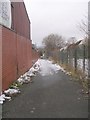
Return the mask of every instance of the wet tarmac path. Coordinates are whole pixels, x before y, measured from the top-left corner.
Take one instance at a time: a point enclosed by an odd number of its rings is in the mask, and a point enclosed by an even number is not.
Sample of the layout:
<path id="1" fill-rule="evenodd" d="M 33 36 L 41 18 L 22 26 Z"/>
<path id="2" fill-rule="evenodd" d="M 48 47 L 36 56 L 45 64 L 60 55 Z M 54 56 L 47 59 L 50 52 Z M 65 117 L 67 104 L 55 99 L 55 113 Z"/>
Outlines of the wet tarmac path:
<path id="1" fill-rule="evenodd" d="M 61 71 L 59 69 L 59 71 L 55 73 L 54 71 L 52 75 L 51 74 L 45 75 L 41 75 L 39 72 L 33 79 L 33 83 L 28 84 L 24 84 L 24 85 L 20 87 L 21 93 L 15 97 L 10 101 L 5 102 L 3 105 L 3 118 L 87 118 L 88 116 L 88 101 L 85 97 L 85 95 L 81 94 L 82 86 L 77 82 L 73 81 L 73 79 L 72 78 Z"/>

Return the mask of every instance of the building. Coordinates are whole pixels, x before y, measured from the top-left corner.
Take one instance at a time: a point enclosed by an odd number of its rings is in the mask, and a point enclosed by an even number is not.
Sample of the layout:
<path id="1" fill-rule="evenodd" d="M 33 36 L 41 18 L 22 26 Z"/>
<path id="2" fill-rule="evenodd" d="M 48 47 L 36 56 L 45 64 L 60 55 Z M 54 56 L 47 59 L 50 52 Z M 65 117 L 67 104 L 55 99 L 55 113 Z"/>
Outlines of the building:
<path id="1" fill-rule="evenodd" d="M 23 1 L 21 2 L 10 2 L 10 0 L 5 0 L 8 1 L 9 1 L 9 6 L 8 8 L 7 4 L 0 1 L 0 7 L 3 7 L 0 9 L 1 11 L 2 9 L 3 15 L 0 10 L 0 19 L 1 20 L 2 17 L 3 21 L 0 21 L 0 29 L 1 32 L 0 33 L 2 37 L 0 39 L 0 43 L 2 43 L 2 56 L 0 56 L 0 59 L 2 59 L 2 72 L 0 68 L 0 73 L 3 73 L 0 76 L 2 75 L 2 78 L 0 79 L 2 83 L 2 91 L 6 89 L 11 85 L 13 81 L 17 80 L 17 78 L 23 74 L 28 70 L 29 70 L 32 65 L 33 58 L 32 45 L 31 37 L 30 32 L 30 24 L 31 24 L 26 10 L 25 5 Z M 38 59 L 38 55 L 36 53 L 37 57 Z M 36 60 L 36 57 L 35 58 Z"/>
<path id="2" fill-rule="evenodd" d="M 31 40 L 30 33 L 30 22 L 26 9 L 24 2 L 12 2 L 11 5 L 12 17 L 12 21 L 11 28 L 20 35 L 21 35 L 29 39 L 30 40 Z"/>

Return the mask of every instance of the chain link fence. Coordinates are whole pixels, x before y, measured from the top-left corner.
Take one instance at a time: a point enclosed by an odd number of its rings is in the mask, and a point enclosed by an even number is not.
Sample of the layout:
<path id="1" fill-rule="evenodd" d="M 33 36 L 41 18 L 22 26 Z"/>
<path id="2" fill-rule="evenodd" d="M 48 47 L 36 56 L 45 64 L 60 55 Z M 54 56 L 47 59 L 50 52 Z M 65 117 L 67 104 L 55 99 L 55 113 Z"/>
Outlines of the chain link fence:
<path id="1" fill-rule="evenodd" d="M 83 74 L 81 75 L 88 76 L 88 48 L 86 44 L 80 44 L 82 41 L 81 40 L 75 43 L 71 44 L 68 46 L 64 48 L 58 49 L 52 52 L 51 57 L 53 57 L 54 60 L 58 62 L 62 65 L 71 70 L 72 72 L 72 70 L 77 73 L 79 72 Z"/>

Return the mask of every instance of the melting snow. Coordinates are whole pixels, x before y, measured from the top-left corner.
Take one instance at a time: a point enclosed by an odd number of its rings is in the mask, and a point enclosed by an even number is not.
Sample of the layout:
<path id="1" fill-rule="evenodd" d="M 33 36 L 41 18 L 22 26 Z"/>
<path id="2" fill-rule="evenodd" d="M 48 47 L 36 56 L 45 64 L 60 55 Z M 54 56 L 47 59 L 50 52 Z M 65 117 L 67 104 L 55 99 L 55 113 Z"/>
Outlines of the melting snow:
<path id="1" fill-rule="evenodd" d="M 6 99 L 11 100 L 11 97 L 6 97 L 9 96 L 15 95 L 19 93 L 20 93 L 20 91 L 17 86 L 18 84 L 18 83 L 22 85 L 22 84 L 32 82 L 31 79 L 32 76 L 35 76 L 35 74 L 38 70 L 39 72 L 40 64 L 39 66 L 39 61 L 38 61 L 31 67 L 33 68 L 29 68 L 31 69 L 23 75 L 19 76 L 21 77 L 17 79 L 17 82 L 14 86 L 13 84 L 13 88 L 9 89 L 4 91 L 4 94 L 1 93 L 0 98 L 0 104 L 3 104 Z"/>
<path id="2" fill-rule="evenodd" d="M 16 93 L 14 94 L 20 93 L 19 89 L 7 89 L 9 90 L 5 90 L 4 93 L 7 94 L 13 94 Z"/>
<path id="3" fill-rule="evenodd" d="M 78 59 L 77 64 L 78 62 L 78 66 L 82 71 L 83 67 L 83 59 Z M 88 59 L 85 59 L 85 73 L 87 76 L 88 72 Z"/>
<path id="4" fill-rule="evenodd" d="M 5 94 L 2 94 L 0 97 L 0 105 L 1 103 L 2 105 L 5 100 L 6 99 L 10 100 L 12 98 L 10 97 L 5 96 Z"/>
<path id="5" fill-rule="evenodd" d="M 53 64 L 52 61 L 39 59 L 38 61 L 40 68 L 40 69 L 39 73 L 43 76 L 49 75 L 53 75 L 53 74 L 58 72 L 60 70 L 64 71 L 64 69 L 58 65 L 57 64 Z"/>
<path id="6" fill-rule="evenodd" d="M 18 86 L 18 83 L 22 85 L 22 84 L 27 83 L 31 81 L 31 77 L 36 75 L 34 74 L 37 72 L 39 72 L 42 76 L 49 75 L 54 75 L 52 74 L 59 72 L 57 71 L 62 70 L 64 73 L 65 71 L 63 68 L 56 64 L 53 64 L 52 61 L 39 59 L 38 60 L 32 67 L 33 68 L 29 68 L 31 69 L 23 75 L 19 76 L 21 77 L 17 79 L 17 83 L 14 85 L 12 85 L 12 88 L 4 91 L 4 94 L 1 93 L 0 100 L 0 104 L 4 104 L 3 103 L 6 99 L 11 100 L 11 97 L 13 95 L 20 93 L 20 89 L 19 91 L 17 84 Z M 10 96 L 10 97 L 6 97 L 9 96 Z"/>
<path id="7" fill-rule="evenodd" d="M 77 65 L 78 69 L 83 70 L 83 59 L 78 59 L 77 61 Z M 85 59 L 85 74 L 88 75 L 88 59 Z M 73 60 L 73 67 L 74 65 L 74 58 Z"/>

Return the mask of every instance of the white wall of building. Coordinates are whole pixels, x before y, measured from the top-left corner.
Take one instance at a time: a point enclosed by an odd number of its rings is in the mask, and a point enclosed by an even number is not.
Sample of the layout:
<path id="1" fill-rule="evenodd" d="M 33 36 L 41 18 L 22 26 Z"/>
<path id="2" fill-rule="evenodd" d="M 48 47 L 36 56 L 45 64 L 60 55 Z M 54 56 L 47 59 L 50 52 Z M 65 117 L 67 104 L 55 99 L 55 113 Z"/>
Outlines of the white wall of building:
<path id="1" fill-rule="evenodd" d="M 11 4 L 10 0 L 0 0 L 0 24 L 1 24 L 9 28 L 11 28 Z"/>

